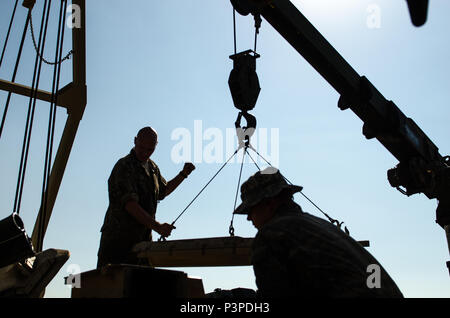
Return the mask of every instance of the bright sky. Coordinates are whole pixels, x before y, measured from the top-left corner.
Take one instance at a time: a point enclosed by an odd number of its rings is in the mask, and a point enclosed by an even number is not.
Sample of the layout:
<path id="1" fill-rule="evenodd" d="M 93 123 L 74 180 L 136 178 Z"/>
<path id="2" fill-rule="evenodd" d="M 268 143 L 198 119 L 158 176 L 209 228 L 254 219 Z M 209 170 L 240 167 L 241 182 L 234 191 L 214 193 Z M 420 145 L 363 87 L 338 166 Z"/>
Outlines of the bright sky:
<path id="1" fill-rule="evenodd" d="M 158 221 L 171 223 L 221 166 L 227 156 L 227 146 L 234 141 L 226 133 L 233 127 L 238 112 L 233 105 L 227 82 L 232 63 L 228 56 L 233 53 L 232 7 L 229 1 L 131 0 L 87 0 L 87 70 L 88 104 L 76 138 L 46 236 L 44 247 L 70 250 L 71 257 L 48 287 L 46 297 L 70 297 L 70 288 L 62 283 L 71 265 L 77 265 L 82 272 L 95 269 L 101 228 L 108 203 L 107 180 L 115 162 L 130 152 L 137 129 L 151 124 L 159 133 L 159 144 L 153 156 L 167 180 L 173 178 L 184 165 L 176 160 L 180 154 L 193 161 L 197 168 L 177 190 L 158 205 Z M 423 195 L 404 196 L 389 185 L 385 172 L 397 164 L 396 160 L 377 140 L 366 140 L 362 133 L 362 121 L 349 110 L 342 112 L 337 107 L 338 93 L 263 19 L 258 42 L 257 70 L 262 90 L 253 113 L 258 118 L 257 147 L 270 160 L 275 160 L 283 174 L 291 181 L 304 187 L 304 193 L 331 216 L 344 222 L 356 240 L 369 240 L 371 245 L 368 249 L 386 269 L 406 297 L 449 297 L 448 271 L 444 263 L 450 259 L 444 231 L 435 223 L 436 200 L 430 200 Z M 407 116 L 412 118 L 439 148 L 442 155 L 450 154 L 449 129 L 448 125 L 450 92 L 448 85 L 450 47 L 448 38 L 450 2 L 443 0 L 430 1 L 429 17 L 425 26 L 417 28 L 411 24 L 405 0 L 377 0 L 331 0 L 298 0 L 294 3 L 360 75 L 365 75 L 387 99 L 392 100 Z M 198 238 L 228 236 L 240 164 L 231 162 L 178 221 L 171 239 Z M 14 95 L 0 144 L 0 218 L 7 217 L 12 211 L 28 100 Z M 39 207 L 48 116 L 48 104 L 38 103 L 21 212 L 27 232 L 31 235 Z M 179 268 L 192 276 L 201 277 L 206 292 L 239 287 L 256 289 L 252 267 L 222 268 Z M 19 1 L 16 19 L 0 74 L 0 78 L 10 81 L 26 14 Z M 34 48 L 28 31 L 17 82 L 30 86 L 34 59 Z M 237 16 L 238 50 L 253 48 L 253 18 Z M 0 43 L 4 42 L 14 1 L 0 1 Z M 252 238 L 257 232 L 241 215 L 234 220 L 235 235 Z M 318 216 L 322 215 L 298 193 L 294 198 L 307 211 Z M 48 36 L 46 57 L 53 58 L 56 34 L 53 29 Z M 45 66 L 40 88 L 50 89 L 52 68 Z M 66 117 L 65 110 L 58 110 L 56 142 L 60 137 Z M 71 61 L 64 63 L 61 87 L 71 81 Z M 43 1 L 38 1 L 33 12 L 35 28 L 39 28 Z M 244 164 L 243 181 L 256 172 L 255 165 Z M 51 26 L 57 23 L 57 1 L 53 2 Z M 70 29 L 66 28 L 65 52 L 71 49 Z M 6 92 L 0 92 L 1 112 L 6 100 Z"/>

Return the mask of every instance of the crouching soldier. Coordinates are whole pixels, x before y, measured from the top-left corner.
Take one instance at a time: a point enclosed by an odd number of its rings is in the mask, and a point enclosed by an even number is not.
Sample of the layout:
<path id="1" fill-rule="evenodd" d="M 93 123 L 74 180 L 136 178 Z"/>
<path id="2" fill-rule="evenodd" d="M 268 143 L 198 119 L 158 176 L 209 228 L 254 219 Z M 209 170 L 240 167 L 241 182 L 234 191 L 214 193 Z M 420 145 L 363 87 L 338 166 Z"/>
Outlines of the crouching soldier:
<path id="1" fill-rule="evenodd" d="M 279 171 L 259 172 L 250 177 L 241 187 L 242 204 L 233 212 L 237 214 L 245 214 L 258 230 L 252 246 L 252 261 L 259 295 L 266 298 L 305 297 L 328 297 L 332 298 L 345 297 L 349 298 L 364 297 L 404 297 L 398 287 L 376 259 L 356 241 L 332 223 L 304 212 L 300 206 L 293 201 L 293 194 L 302 190 L 301 186 L 289 185 Z M 379 271 L 380 282 L 376 284 L 371 283 L 371 267 Z"/>

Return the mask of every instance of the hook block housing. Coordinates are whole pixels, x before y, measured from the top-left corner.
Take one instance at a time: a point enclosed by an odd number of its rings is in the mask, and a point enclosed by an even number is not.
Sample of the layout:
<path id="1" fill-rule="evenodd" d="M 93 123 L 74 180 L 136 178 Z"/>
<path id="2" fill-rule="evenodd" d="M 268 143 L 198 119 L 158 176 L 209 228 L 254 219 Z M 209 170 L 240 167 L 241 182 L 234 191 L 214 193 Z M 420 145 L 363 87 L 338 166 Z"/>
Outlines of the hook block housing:
<path id="1" fill-rule="evenodd" d="M 234 105 L 238 109 L 242 111 L 248 111 L 253 109 L 257 101 L 261 89 L 256 71 L 256 59 L 261 56 L 252 50 L 248 50 L 229 56 L 233 61 L 233 69 L 230 74 L 228 82 Z"/>

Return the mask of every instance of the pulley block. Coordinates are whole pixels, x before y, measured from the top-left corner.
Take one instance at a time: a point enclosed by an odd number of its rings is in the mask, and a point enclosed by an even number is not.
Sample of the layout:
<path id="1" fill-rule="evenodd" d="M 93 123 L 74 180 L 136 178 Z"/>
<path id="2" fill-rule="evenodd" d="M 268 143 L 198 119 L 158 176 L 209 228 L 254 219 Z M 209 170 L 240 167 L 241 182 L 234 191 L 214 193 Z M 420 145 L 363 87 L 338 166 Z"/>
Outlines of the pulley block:
<path id="1" fill-rule="evenodd" d="M 242 111 L 248 111 L 254 108 L 255 106 L 261 89 L 256 71 L 256 59 L 261 56 L 252 50 L 248 50 L 229 56 L 233 61 L 233 68 L 230 74 L 228 82 L 234 105 L 238 109 Z"/>

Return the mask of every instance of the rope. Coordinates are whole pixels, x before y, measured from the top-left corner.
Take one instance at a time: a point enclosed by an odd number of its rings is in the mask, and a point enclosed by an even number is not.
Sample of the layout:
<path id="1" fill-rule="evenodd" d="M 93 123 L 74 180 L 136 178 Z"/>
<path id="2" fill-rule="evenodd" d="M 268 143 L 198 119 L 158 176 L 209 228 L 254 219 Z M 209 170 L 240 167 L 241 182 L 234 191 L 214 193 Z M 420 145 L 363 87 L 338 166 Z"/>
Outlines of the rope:
<path id="1" fill-rule="evenodd" d="M 3 61 L 3 60 L 6 48 L 9 38 L 10 33 L 15 15 L 16 10 L 18 2 L 18 0 L 16 0 L 11 18 L 9 26 L 7 33 L 2 51 L 1 57 L 0 60 L 0 69 Z"/>
<path id="2" fill-rule="evenodd" d="M 19 48 L 13 73 L 11 81 L 12 82 L 14 83 L 17 74 L 18 68 L 20 62 L 23 49 L 23 47 L 29 23 L 29 17 L 27 16 Z M 9 107 L 9 105 L 12 94 L 13 93 L 9 92 L 7 97 L 1 123 L 0 126 L 0 138 L 1 138 L 6 118 Z"/>

